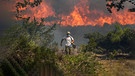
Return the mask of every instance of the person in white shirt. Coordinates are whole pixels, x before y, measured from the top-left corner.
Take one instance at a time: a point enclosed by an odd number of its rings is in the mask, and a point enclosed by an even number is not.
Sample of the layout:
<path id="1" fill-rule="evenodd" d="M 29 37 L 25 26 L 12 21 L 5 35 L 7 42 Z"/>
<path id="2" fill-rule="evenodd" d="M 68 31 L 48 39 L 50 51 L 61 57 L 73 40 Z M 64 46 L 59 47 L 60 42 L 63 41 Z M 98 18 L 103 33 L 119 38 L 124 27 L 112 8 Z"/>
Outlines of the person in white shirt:
<path id="1" fill-rule="evenodd" d="M 74 38 L 69 34 L 71 34 L 68 30 L 67 35 L 67 36 L 62 38 L 60 46 L 61 45 L 62 47 L 62 43 L 64 39 L 66 42 L 65 46 L 65 50 L 66 54 L 71 54 L 72 43 L 73 45 L 74 43 Z"/>

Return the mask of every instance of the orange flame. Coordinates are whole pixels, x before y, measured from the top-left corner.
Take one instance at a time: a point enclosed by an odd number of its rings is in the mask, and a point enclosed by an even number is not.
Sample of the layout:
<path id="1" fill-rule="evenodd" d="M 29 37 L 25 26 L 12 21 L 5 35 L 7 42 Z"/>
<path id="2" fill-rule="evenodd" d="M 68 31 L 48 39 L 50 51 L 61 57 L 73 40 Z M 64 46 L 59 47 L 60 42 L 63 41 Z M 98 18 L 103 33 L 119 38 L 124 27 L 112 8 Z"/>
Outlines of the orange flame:
<path id="1" fill-rule="evenodd" d="M 46 2 L 42 2 L 39 6 L 33 8 L 29 6 L 25 7 L 21 7 L 20 6 L 19 11 L 26 11 L 20 14 L 24 16 L 22 17 L 26 16 L 24 17 L 34 17 L 38 19 L 43 18 L 45 18 L 49 16 L 53 16 L 55 14 L 52 10 L 52 9 Z M 19 2 L 23 2 L 21 0 L 17 0 L 16 3 Z M 34 2 L 34 0 L 30 0 L 30 2 Z"/>
<path id="2" fill-rule="evenodd" d="M 38 19 L 43 18 L 47 18 L 49 16 L 54 16 L 55 14 L 52 9 L 52 8 L 47 5 L 48 4 L 44 2 L 42 3 L 37 7 L 35 7 L 29 10 L 33 12 L 32 13 L 28 15 L 31 16 L 31 15 Z"/>
<path id="3" fill-rule="evenodd" d="M 135 24 L 135 13 L 127 12 L 129 11 L 125 10 L 120 12 L 115 11 L 115 9 L 113 9 L 113 14 L 110 14 L 110 16 L 107 16 L 105 13 L 94 10 L 95 11 L 90 11 L 88 6 L 86 5 L 88 0 L 83 0 L 83 1 L 81 0 L 81 2 L 77 4 L 74 8 L 74 10 L 70 15 L 66 17 L 61 17 L 65 20 L 62 22 L 62 25 L 70 25 L 75 26 L 84 25 L 82 26 L 87 25 L 91 25 L 96 26 L 94 25 L 99 25 L 103 26 L 105 22 L 106 23 L 111 24 L 117 22 L 118 22 L 123 25 L 130 24 Z M 97 14 L 101 16 L 99 17 L 95 19 L 94 19 L 90 17 L 87 16 L 95 15 Z M 80 6 L 81 5 L 83 6 Z"/>
<path id="4" fill-rule="evenodd" d="M 90 25 L 94 26 L 98 25 L 102 26 L 106 23 L 111 24 L 117 22 L 118 22 L 123 25 L 130 24 L 135 24 L 135 13 L 127 12 L 129 11 L 125 10 L 118 12 L 114 10 L 116 9 L 113 9 L 113 13 L 108 15 L 107 16 L 104 12 L 100 11 L 94 10 L 91 11 L 89 6 L 87 5 L 88 1 L 89 0 L 80 0 L 80 2 L 74 6 L 74 10 L 68 15 L 66 16 L 62 14 L 61 14 L 57 16 L 55 14 L 55 12 L 54 12 L 52 7 L 44 1 L 37 7 L 31 8 L 32 7 L 22 8 L 19 10 L 24 10 L 28 11 L 23 15 L 27 16 L 34 17 L 38 19 L 42 18 L 46 18 L 50 16 L 57 18 L 57 17 L 62 19 L 60 20 L 62 21 L 59 21 L 60 24 L 64 26 L 70 25 L 71 26 L 85 26 Z M 98 17 L 93 17 L 97 15 L 98 15 Z M 34 0 L 30 0 L 31 2 Z M 29 9 L 29 12 L 28 10 L 26 9 Z"/>
<path id="5" fill-rule="evenodd" d="M 63 22 L 61 22 L 63 26 L 64 25 L 70 25 L 74 26 L 87 25 L 87 21 L 88 19 L 86 15 L 89 14 L 90 14 L 89 7 L 85 5 L 87 4 L 84 3 L 88 2 L 86 0 L 84 1 L 80 0 L 82 1 L 75 6 L 74 7 L 74 11 L 72 12 L 71 13 L 69 16 L 62 16 L 62 18 Z M 83 6 L 80 6 L 81 5 Z M 85 8 L 85 9 L 84 10 L 84 8 Z"/>

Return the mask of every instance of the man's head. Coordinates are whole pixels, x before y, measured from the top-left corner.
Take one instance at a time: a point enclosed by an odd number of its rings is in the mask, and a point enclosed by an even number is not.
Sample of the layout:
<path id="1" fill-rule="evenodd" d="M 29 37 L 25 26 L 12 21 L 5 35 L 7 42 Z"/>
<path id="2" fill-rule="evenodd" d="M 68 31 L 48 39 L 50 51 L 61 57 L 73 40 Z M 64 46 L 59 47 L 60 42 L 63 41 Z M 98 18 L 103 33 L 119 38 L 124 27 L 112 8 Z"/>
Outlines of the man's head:
<path id="1" fill-rule="evenodd" d="M 71 34 L 68 30 L 67 32 L 67 36 L 69 36 Z"/>

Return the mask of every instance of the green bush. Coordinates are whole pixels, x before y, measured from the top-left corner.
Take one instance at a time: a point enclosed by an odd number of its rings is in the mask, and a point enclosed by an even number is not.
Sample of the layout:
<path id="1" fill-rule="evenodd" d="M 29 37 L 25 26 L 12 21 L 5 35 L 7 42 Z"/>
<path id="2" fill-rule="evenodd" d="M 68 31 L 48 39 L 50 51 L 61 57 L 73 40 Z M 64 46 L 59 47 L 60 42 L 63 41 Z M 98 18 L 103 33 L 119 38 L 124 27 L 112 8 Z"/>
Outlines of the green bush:
<path id="1" fill-rule="evenodd" d="M 134 56 L 134 54 L 135 46 L 134 48 L 135 42 L 135 30 L 127 28 L 121 28 L 123 27 L 119 24 L 115 24 L 115 26 L 114 30 L 113 30 L 109 32 L 105 35 L 100 35 L 100 33 L 85 34 L 85 38 L 88 39 L 89 39 L 89 41 L 85 48 L 84 47 L 84 51 L 92 51 L 96 53 L 96 50 L 100 51 L 100 50 L 105 53 L 109 54 L 109 52 L 116 52 L 113 50 L 121 50 L 123 54 L 124 53 L 128 53 L 132 56 Z M 99 47 L 103 49 L 105 50 L 103 50 L 99 49 Z"/>
<path id="2" fill-rule="evenodd" d="M 97 74 L 97 69 L 99 69 L 100 65 L 96 60 L 94 56 L 90 53 L 81 53 L 78 55 L 65 55 L 61 58 L 63 59 L 59 61 L 57 61 L 57 64 L 62 71 L 64 72 L 64 76 L 79 76 L 77 75 L 86 76 L 97 76 L 98 72 Z"/>
<path id="3" fill-rule="evenodd" d="M 16 25 L 11 27 L 7 32 L 3 38 L 1 38 L 1 42 L 2 42 L 1 46 L 8 47 L 8 52 L 9 50 L 8 54 L 9 54 L 7 58 L 9 58 L 13 56 L 17 59 L 18 59 L 18 60 L 21 65 L 22 69 L 23 69 L 28 72 L 30 70 L 38 63 L 41 63 L 42 60 L 46 62 L 44 63 L 53 63 L 54 61 L 54 57 L 52 56 L 55 56 L 53 52 L 49 49 L 48 48 L 53 41 L 53 37 L 54 37 L 52 32 L 54 29 L 56 25 L 55 23 L 53 26 L 46 26 L 43 24 L 35 20 L 31 21 L 32 22 L 28 21 L 24 21 L 22 25 Z M 8 69 L 4 68 L 4 66 L 2 70 L 5 69 L 11 70 L 11 71 L 16 72 L 16 67 L 12 67 L 12 66 L 12 65 L 9 64 L 10 62 L 8 64 L 8 61 L 3 61 L 6 63 L 11 66 L 11 67 L 7 68 Z M 13 63 L 11 61 L 11 64 L 15 64 Z M 11 72 L 8 74 L 13 73 Z M 18 75 L 13 75 L 16 76 Z M 14 65 L 16 66 L 16 64 Z M 16 74 L 18 73 L 14 73 Z"/>

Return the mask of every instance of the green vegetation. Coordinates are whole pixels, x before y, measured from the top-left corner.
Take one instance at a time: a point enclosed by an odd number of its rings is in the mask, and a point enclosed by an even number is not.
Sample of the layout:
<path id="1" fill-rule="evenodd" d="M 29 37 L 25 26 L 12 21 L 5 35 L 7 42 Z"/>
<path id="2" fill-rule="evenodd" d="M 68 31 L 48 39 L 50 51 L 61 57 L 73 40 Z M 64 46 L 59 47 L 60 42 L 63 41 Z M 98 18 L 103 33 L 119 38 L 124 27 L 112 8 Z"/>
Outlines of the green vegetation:
<path id="1" fill-rule="evenodd" d="M 115 29 L 114 30 L 109 32 L 109 33 L 105 35 L 101 35 L 100 33 L 87 34 L 86 33 L 85 38 L 89 39 L 89 41 L 87 45 L 86 46 L 83 51 L 92 51 L 96 53 L 98 52 L 99 53 L 105 53 L 110 55 L 111 54 L 116 54 L 123 53 L 123 54 L 125 53 L 131 55 L 129 56 L 134 56 L 135 52 L 134 53 L 135 47 L 134 49 L 135 39 L 135 31 L 132 29 L 127 28 L 123 28 L 120 26 L 121 25 L 117 23 L 115 26 Z"/>
<path id="2" fill-rule="evenodd" d="M 78 50 L 81 50 L 75 55 L 70 55 L 60 54 L 56 51 L 59 51 L 58 44 L 59 43 L 53 42 L 53 30 L 55 30 L 56 24 L 52 26 L 48 26 L 44 25 L 44 19 L 41 19 L 41 22 L 38 22 L 35 18 L 33 21 L 29 21 L 30 17 L 26 18 L 22 18 L 20 8 L 24 8 L 29 6 L 31 7 L 35 7 L 39 5 L 43 1 L 41 0 L 34 0 L 34 2 L 30 2 L 29 0 L 23 0 L 23 3 L 19 2 L 16 5 L 16 16 L 17 18 L 24 19 L 22 24 L 15 25 L 13 26 L 6 32 L 4 37 L 0 39 L 0 44 L 1 50 L 4 50 L 4 52 L 0 57 L 0 76 L 53 76 L 134 76 L 135 70 L 135 61 L 133 60 L 127 60 L 125 59 L 126 55 L 130 56 L 131 58 L 135 58 L 135 30 L 127 28 L 122 28 L 117 22 L 115 25 L 115 30 L 111 31 L 105 35 L 103 35 L 97 32 L 93 33 L 85 34 L 84 38 L 89 39 L 88 44 L 80 46 Z M 125 56 L 121 58 L 120 59 L 120 55 Z"/>
<path id="3" fill-rule="evenodd" d="M 119 24 L 115 25 L 115 29 L 107 34 L 105 35 L 101 35 L 100 33 L 86 34 L 85 33 L 85 38 L 89 39 L 89 40 L 88 44 L 80 46 L 80 48 L 81 52 L 76 55 L 71 55 L 57 54 L 58 48 L 58 44 L 55 42 L 53 42 L 53 34 L 52 32 L 55 28 L 56 24 L 50 27 L 51 26 L 46 26 L 41 23 L 43 22 L 40 23 L 34 19 L 31 23 L 28 18 L 24 21 L 22 25 L 16 25 L 10 28 L 6 34 L 5 32 L 5 37 L 1 39 L 1 46 L 3 46 L 3 48 L 8 47 L 7 52 L 5 54 L 4 58 L 0 64 L 0 75 L 7 76 L 10 74 L 12 76 L 28 76 L 35 75 L 44 74 L 42 71 L 46 68 L 48 69 L 47 74 L 49 75 L 54 73 L 55 75 L 62 76 L 90 76 L 88 75 L 95 76 L 103 76 L 112 74 L 112 72 L 108 72 L 106 69 L 112 68 L 107 66 L 108 62 L 107 60 L 106 63 L 99 59 L 97 55 L 99 54 L 100 55 L 105 54 L 105 58 L 113 59 L 117 57 L 119 55 L 124 55 L 125 53 L 133 57 L 134 55 L 134 46 L 132 46 L 134 43 L 135 34 L 134 30 L 126 28 L 122 28 Z M 130 63 L 122 62 L 122 60 L 118 60 L 118 62 L 114 62 L 114 64 L 116 64 L 125 63 L 123 64 L 128 66 L 127 67 L 130 67 Z M 116 65 L 117 66 L 113 69 L 115 70 L 121 70 L 126 67 L 119 67 Z M 113 73 L 114 76 L 121 75 L 123 74 L 117 72 L 113 72 L 114 74 Z M 129 74 L 126 71 L 127 75 Z M 51 70 L 54 69 L 56 70 Z"/>
<path id="4" fill-rule="evenodd" d="M 36 76 L 40 74 L 41 71 L 42 73 L 42 67 L 48 68 L 49 72 L 48 70 L 47 72 L 51 73 L 52 69 L 55 69 L 55 71 L 58 76 L 62 76 L 77 75 L 90 75 L 97 76 L 97 69 L 99 69 L 100 65 L 96 59 L 90 52 L 86 53 L 83 53 L 83 52 L 77 55 L 64 55 L 60 56 L 59 54 L 55 54 L 58 49 L 58 44 L 54 42 L 53 41 L 53 34 L 52 32 L 55 28 L 56 24 L 55 24 L 52 26 L 46 26 L 40 22 L 40 23 L 34 19 L 34 20 L 30 22 L 28 17 L 28 19 L 25 20 L 22 25 L 17 25 L 13 26 L 6 32 L 4 37 L 1 40 L 1 45 L 4 49 L 6 46 L 8 52 L 4 53 L 5 55 L 0 67 L 1 69 L 1 75 L 8 76 L 9 74 L 12 76 L 29 76 L 34 75 Z"/>
<path id="5" fill-rule="evenodd" d="M 3 38 L 0 39 L 0 44 L 1 50 L 4 50 L 4 52 L 0 57 L 0 76 L 53 76 L 134 76 L 135 71 L 135 62 L 131 60 L 126 60 L 124 59 L 125 55 L 127 55 L 131 57 L 135 57 L 135 31 L 132 29 L 126 28 L 122 28 L 117 22 L 113 31 L 111 31 L 105 35 L 103 35 L 97 32 L 93 33 L 85 34 L 84 38 L 89 39 L 88 44 L 80 46 L 79 52 L 75 55 L 70 55 L 60 54 L 56 51 L 59 51 L 58 44 L 59 43 L 53 42 L 54 39 L 53 30 L 55 30 L 56 24 L 49 26 L 44 25 L 44 19 L 41 19 L 41 22 L 38 22 L 35 18 L 33 21 L 29 21 L 30 17 L 26 18 L 22 18 L 20 8 L 24 8 L 29 6 L 31 7 L 35 7 L 39 5 L 43 1 L 41 0 L 34 0 L 34 2 L 30 2 L 29 0 L 23 0 L 23 3 L 19 2 L 16 5 L 16 17 L 22 19 L 24 19 L 22 23 L 22 24 L 15 25 L 10 28 L 5 34 Z M 119 54 L 124 56 L 123 58 L 119 58 Z M 120 59 L 118 60 L 113 60 L 115 59 Z"/>
<path id="6" fill-rule="evenodd" d="M 102 68 L 104 68 L 101 74 L 101 72 L 97 75 L 100 76 L 134 76 L 135 74 L 134 72 L 135 68 L 134 69 L 135 63 L 134 59 L 135 57 L 135 46 L 134 48 L 135 42 L 135 30 L 127 28 L 122 28 L 120 24 L 116 23 L 115 26 L 114 30 L 112 31 L 111 31 L 105 35 L 103 35 L 97 32 L 93 33 L 85 34 L 84 38 L 89 39 L 88 44 L 84 45 L 81 46 L 81 50 L 84 52 L 93 52 L 97 57 L 95 58 L 99 58 L 98 62 L 102 64 Z M 131 60 L 132 59 L 134 60 Z"/>
<path id="7" fill-rule="evenodd" d="M 93 54 L 89 53 L 81 53 L 77 55 L 65 55 L 59 60 L 61 61 L 57 61 L 57 62 L 60 67 L 59 68 L 64 72 L 64 76 L 89 76 L 89 75 L 93 76 L 97 76 L 99 74 L 97 73 L 99 69 L 101 70 L 102 69 L 100 65 L 96 59 Z"/>
<path id="8" fill-rule="evenodd" d="M 55 29 L 56 23 L 52 26 L 45 26 L 42 21 L 40 22 L 39 22 L 34 19 L 34 20 L 30 22 L 29 18 L 24 21 L 22 25 L 16 25 L 12 27 L 6 32 L 4 37 L 0 40 L 1 45 L 3 49 L 7 48 L 6 49 L 7 52 L 4 53 L 3 58 L 0 63 L 0 75 L 3 76 L 8 76 L 9 74 L 12 76 L 32 76 L 30 75 L 36 76 L 40 74 L 42 74 L 39 76 L 44 76 L 44 72 L 45 70 L 45 74 L 49 75 L 66 76 L 105 76 L 113 74 L 111 73 L 113 72 L 108 72 L 112 66 L 107 67 L 109 66 L 106 64 L 110 64 L 109 61 L 114 63 L 117 66 L 113 65 L 114 69 L 113 75 L 115 76 L 120 75 L 124 75 L 122 74 L 117 72 L 118 70 L 123 71 L 122 69 L 126 68 L 126 67 L 130 68 L 134 63 L 132 64 L 128 62 L 125 61 L 123 62 L 124 59 L 122 58 L 116 62 L 111 60 L 106 61 L 101 59 L 98 55 L 102 55 L 107 59 L 115 59 L 119 56 L 117 55 L 123 55 L 127 54 L 129 56 L 133 58 L 133 57 L 135 53 L 134 51 L 135 49 L 133 45 L 135 44 L 135 31 L 131 29 L 127 28 L 123 28 L 118 24 L 115 25 L 115 29 L 107 34 L 106 35 L 102 35 L 98 32 L 90 34 L 85 34 L 85 38 L 89 39 L 89 40 L 88 44 L 80 46 L 80 48 L 81 52 L 80 52 L 75 55 L 68 55 L 60 54 L 56 51 L 59 51 L 57 42 L 53 42 L 53 33 L 52 33 Z M 119 67 L 121 63 L 122 63 L 127 66 Z M 129 75 L 133 75 L 135 74 L 130 74 L 127 72 L 125 72 L 127 76 Z M 130 69 L 125 69 L 128 70 L 133 71 Z"/>
<path id="9" fill-rule="evenodd" d="M 29 19 L 26 19 L 26 21 L 24 21 L 22 25 L 17 25 L 13 26 L 9 29 L 5 35 L 1 40 L 1 46 L 3 46 L 3 48 L 7 48 L 8 53 L 5 53 L 5 58 L 1 64 L 2 64 L 1 67 L 5 76 L 9 76 L 7 75 L 7 71 L 9 75 L 11 73 L 12 76 L 18 76 L 22 75 L 23 76 L 27 76 L 28 74 L 33 68 L 35 66 L 40 68 L 41 67 L 36 65 L 41 65 L 37 63 L 42 63 L 40 62 L 45 61 L 46 64 L 54 63 L 55 59 L 54 55 L 55 53 L 49 49 L 49 47 L 52 43 L 53 38 L 53 34 L 52 32 L 55 28 L 56 23 L 52 26 L 45 26 L 41 21 L 40 23 L 34 19 L 32 22 L 29 22 Z"/>

